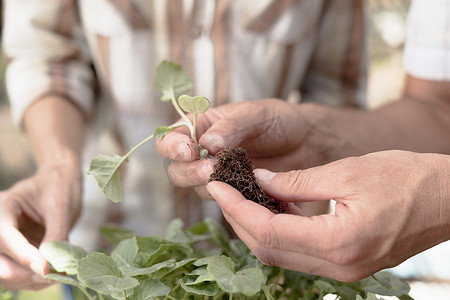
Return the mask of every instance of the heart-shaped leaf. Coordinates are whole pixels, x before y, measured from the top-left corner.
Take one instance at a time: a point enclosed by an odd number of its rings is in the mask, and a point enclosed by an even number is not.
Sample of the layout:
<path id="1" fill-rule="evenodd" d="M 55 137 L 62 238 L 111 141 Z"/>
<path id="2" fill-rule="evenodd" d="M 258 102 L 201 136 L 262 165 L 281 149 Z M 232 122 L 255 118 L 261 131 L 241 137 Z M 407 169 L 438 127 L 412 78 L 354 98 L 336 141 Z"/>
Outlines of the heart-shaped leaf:
<path id="1" fill-rule="evenodd" d="M 205 97 L 198 96 L 194 97 L 192 97 L 187 95 L 183 95 L 179 97 L 178 102 L 181 108 L 185 111 L 191 113 L 195 115 L 198 115 L 207 111 L 210 106 L 210 101 Z"/>
<path id="2" fill-rule="evenodd" d="M 100 293 L 109 294 L 120 292 L 136 287 L 139 283 L 136 279 L 124 276 L 122 272 L 119 269 L 115 260 L 105 254 L 97 252 L 93 252 L 93 253 L 79 260 L 78 265 L 78 279 L 88 287 L 95 290 Z"/>
<path id="3" fill-rule="evenodd" d="M 86 256 L 87 252 L 82 248 L 78 246 L 73 245 L 66 241 L 55 241 L 42 244 L 39 249 L 42 254 L 57 272 L 61 272 L 65 273 L 69 275 L 77 275 L 77 268 L 78 260 Z"/>
<path id="4" fill-rule="evenodd" d="M 178 99 L 179 96 L 186 94 L 190 92 L 192 87 L 192 83 L 188 75 L 186 74 L 181 66 L 173 62 L 163 61 L 156 69 L 155 74 L 154 85 L 162 94 L 161 101 L 169 101 Z"/>
<path id="5" fill-rule="evenodd" d="M 258 268 L 252 268 L 242 269 L 235 273 L 234 268 L 234 263 L 228 256 L 219 256 L 213 257 L 208 264 L 207 269 L 214 278 L 219 286 L 225 291 L 231 293 L 240 293 L 246 296 L 250 297 L 261 291 L 261 287 L 265 280 L 262 270 Z"/>

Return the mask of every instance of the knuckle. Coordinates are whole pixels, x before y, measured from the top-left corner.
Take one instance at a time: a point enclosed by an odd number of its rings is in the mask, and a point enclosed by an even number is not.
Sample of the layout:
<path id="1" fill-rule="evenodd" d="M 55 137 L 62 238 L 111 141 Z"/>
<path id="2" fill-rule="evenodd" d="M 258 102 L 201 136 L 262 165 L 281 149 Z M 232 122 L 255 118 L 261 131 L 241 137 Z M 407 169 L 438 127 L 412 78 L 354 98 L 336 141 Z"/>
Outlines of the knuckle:
<path id="1" fill-rule="evenodd" d="M 356 241 L 352 241 L 347 239 L 331 251 L 330 250 L 328 260 L 334 264 L 343 267 L 347 267 L 354 266 L 363 261 L 365 257 L 367 257 L 368 253 L 364 248 L 358 245 Z"/>
<path id="2" fill-rule="evenodd" d="M 334 264 L 341 266 L 348 266 L 352 265 L 358 261 L 360 257 L 361 256 L 357 254 L 349 249 L 347 250 L 335 251 L 331 256 L 329 260 Z"/>
<path id="3" fill-rule="evenodd" d="M 274 248 L 274 244 L 273 246 L 274 241 L 271 231 L 267 230 L 259 230 L 255 232 L 254 240 L 255 239 L 261 247 L 266 248 Z"/>
<path id="4" fill-rule="evenodd" d="M 301 170 L 299 171 L 291 171 L 287 172 L 285 177 L 284 178 L 283 186 L 284 186 L 288 189 L 286 190 L 293 192 L 297 192 L 302 191 L 302 190 L 304 186 L 308 186 L 308 182 L 310 181 L 310 176 L 309 176 L 307 171 L 305 170 Z"/>
<path id="5" fill-rule="evenodd" d="M 363 279 L 369 275 L 367 273 L 355 268 L 352 269 L 348 269 L 344 271 L 338 272 L 331 276 L 330 277 L 342 282 L 356 282 Z"/>
<path id="6" fill-rule="evenodd" d="M 272 255 L 270 251 L 269 251 L 264 247 L 259 246 L 252 250 L 253 253 L 263 264 L 271 266 L 275 266 L 276 264 L 276 260 L 274 256 L 275 255 Z"/>

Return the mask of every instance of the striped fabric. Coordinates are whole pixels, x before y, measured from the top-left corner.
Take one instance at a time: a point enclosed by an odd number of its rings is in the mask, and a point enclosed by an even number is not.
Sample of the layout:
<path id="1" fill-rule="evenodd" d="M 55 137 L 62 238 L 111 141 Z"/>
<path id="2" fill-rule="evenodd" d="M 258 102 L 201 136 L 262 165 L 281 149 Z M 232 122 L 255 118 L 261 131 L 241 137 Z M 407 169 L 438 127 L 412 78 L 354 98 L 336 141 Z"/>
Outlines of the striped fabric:
<path id="1" fill-rule="evenodd" d="M 226 103 L 272 97 L 287 99 L 296 91 L 300 92 L 301 100 L 336 106 L 364 106 L 366 74 L 365 23 L 365 1 L 360 0 L 155 0 L 5 0 L 4 50 L 8 60 L 7 83 L 14 121 L 21 125 L 23 113 L 30 104 L 49 94 L 58 94 L 75 103 L 91 118 L 93 128 L 108 128 L 120 142 L 124 149 L 128 149 L 152 132 L 154 126 L 172 123 L 176 116 L 167 103 L 162 103 L 153 86 L 154 69 L 162 59 L 169 59 L 182 64 L 194 82 L 194 94 L 208 97 L 214 106 Z M 135 203 L 131 199 L 148 198 L 153 215 L 143 218 L 155 220 L 155 228 L 164 229 L 174 210 L 170 186 L 165 178 L 161 179 L 161 161 L 152 145 L 135 154 L 128 166 L 125 182 L 125 203 Z M 201 218 L 197 205 L 186 205 L 179 213 L 193 221 L 189 208 Z M 140 219 L 134 216 L 130 222 Z M 187 193 L 178 191 L 179 196 Z M 140 204 L 134 207 L 139 211 Z"/>
<path id="2" fill-rule="evenodd" d="M 423 79 L 441 81 L 446 81 L 450 80 L 450 2 L 446 0 L 435 0 L 431 2 L 424 0 L 413 0 L 411 4 L 408 20 L 407 35 L 404 57 L 404 67 L 405 71 L 415 77 Z"/>

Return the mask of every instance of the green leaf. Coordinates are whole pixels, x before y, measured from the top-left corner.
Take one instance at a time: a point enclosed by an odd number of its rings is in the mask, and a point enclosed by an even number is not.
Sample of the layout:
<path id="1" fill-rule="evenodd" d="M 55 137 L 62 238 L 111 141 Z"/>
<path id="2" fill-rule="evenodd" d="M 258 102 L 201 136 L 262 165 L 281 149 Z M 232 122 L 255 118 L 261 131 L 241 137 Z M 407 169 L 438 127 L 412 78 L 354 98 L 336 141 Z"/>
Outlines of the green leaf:
<path id="1" fill-rule="evenodd" d="M 123 240 L 131 238 L 136 235 L 133 232 L 127 229 L 121 227 L 114 224 L 108 224 L 100 228 L 100 231 L 103 236 L 104 237 L 111 243 L 116 244 L 120 243 Z"/>
<path id="2" fill-rule="evenodd" d="M 112 251 L 111 256 L 117 263 L 119 269 L 126 267 L 134 267 L 134 261 L 138 252 L 138 246 L 136 237 L 131 238 L 126 240 L 121 241 L 116 248 Z"/>
<path id="3" fill-rule="evenodd" d="M 194 258 L 187 258 L 177 262 L 172 266 L 169 266 L 158 271 L 153 273 L 152 276 L 153 278 L 157 279 L 161 279 L 166 276 L 173 272 L 188 266 L 192 264 L 196 259 Z"/>
<path id="4" fill-rule="evenodd" d="M 164 268 L 171 268 L 175 267 L 175 264 L 176 260 L 174 259 L 170 259 L 159 263 L 155 264 L 149 267 L 144 268 L 132 267 L 125 267 L 121 269 L 121 270 L 125 276 L 130 277 L 144 275 L 149 275 L 154 273 Z"/>
<path id="5" fill-rule="evenodd" d="M 198 96 L 194 97 L 192 97 L 187 95 L 183 95 L 178 98 L 178 102 L 181 108 L 185 111 L 189 113 L 191 113 L 197 116 L 198 115 L 207 111 L 210 106 L 210 101 L 205 97 Z"/>
<path id="6" fill-rule="evenodd" d="M 169 101 L 178 99 L 181 95 L 190 93 L 192 88 L 192 84 L 190 78 L 184 71 L 181 66 L 175 63 L 164 60 L 156 69 L 154 83 L 155 87 L 162 93 L 161 101 Z"/>
<path id="7" fill-rule="evenodd" d="M 167 286 L 158 280 L 154 279 L 146 279 L 142 281 L 138 287 L 134 288 L 133 295 L 132 295 L 126 299 L 133 300 L 144 300 L 155 297 L 167 295 L 171 290 L 171 288 Z"/>
<path id="8" fill-rule="evenodd" d="M 162 253 L 170 251 L 171 256 L 175 255 L 175 253 L 181 254 L 181 256 L 185 256 L 191 254 L 193 250 L 189 243 L 177 243 L 166 240 L 159 236 L 149 236 L 138 238 L 138 242 L 139 248 L 142 252 L 142 257 L 146 257 L 146 265 L 155 263 Z"/>
<path id="9" fill-rule="evenodd" d="M 66 276 L 59 274 L 53 273 L 52 273 L 45 275 L 44 278 L 47 279 L 59 282 L 59 283 L 66 284 L 80 288 L 82 288 L 82 286 L 80 282 L 73 278 L 68 276 Z"/>
<path id="10" fill-rule="evenodd" d="M 79 260 L 78 265 L 78 279 L 86 286 L 102 294 L 110 294 L 122 291 L 136 287 L 139 283 L 136 279 L 123 276 L 122 272 L 119 269 L 115 260 L 105 254 L 97 252 L 93 252 L 93 253 Z"/>
<path id="11" fill-rule="evenodd" d="M 52 241 L 54 242 L 45 243 L 41 245 L 39 249 L 44 257 L 52 266 L 57 272 L 63 272 L 69 275 L 77 275 L 77 268 L 78 260 L 86 256 L 87 252 L 81 247 L 72 245 L 66 241 Z"/>
<path id="12" fill-rule="evenodd" d="M 154 132 L 154 137 L 158 139 L 164 138 L 163 137 L 174 129 L 174 127 L 162 126 L 157 126 Z"/>
<path id="13" fill-rule="evenodd" d="M 125 292 L 121 291 L 119 292 L 115 292 L 111 294 L 111 296 L 113 299 L 122 300 L 124 299 L 124 293 Z M 126 293 L 127 299 L 129 299 L 129 296 L 133 295 L 133 289 L 128 289 L 125 291 Z"/>
<path id="14" fill-rule="evenodd" d="M 387 296 L 395 296 L 399 297 L 403 295 L 408 293 L 410 289 L 409 285 L 404 281 L 390 273 L 386 271 L 375 274 L 360 281 L 360 288 L 367 292 L 371 292 L 375 294 Z"/>
<path id="15" fill-rule="evenodd" d="M 235 273 L 234 270 L 234 262 L 228 257 L 223 255 L 214 257 L 211 259 L 208 265 L 208 270 L 215 279 L 218 285 L 225 291 L 231 293 L 241 293 L 246 296 L 250 297 L 261 291 L 261 285 L 264 283 L 265 279 L 261 269 L 253 268 L 243 269 Z"/>
<path id="16" fill-rule="evenodd" d="M 166 231 L 166 239 L 172 242 L 190 243 L 192 240 L 185 232 L 183 229 L 184 228 L 184 224 L 181 219 L 175 219 L 173 220 L 172 220 L 168 227 Z"/>
<path id="17" fill-rule="evenodd" d="M 218 293 L 219 289 L 216 283 L 204 283 L 193 285 L 185 282 L 181 280 L 179 280 L 179 282 L 182 288 L 189 293 L 191 293 L 199 295 L 210 296 L 214 296 Z"/>
<path id="18" fill-rule="evenodd" d="M 357 295 L 356 297 L 356 300 L 379 300 L 384 298 L 379 298 L 374 294 L 369 292 L 369 294 L 368 292 L 365 298 L 364 299 L 361 295 Z"/>
<path id="19" fill-rule="evenodd" d="M 187 285 L 194 285 L 202 283 L 207 282 L 215 281 L 214 277 L 211 274 L 207 269 L 206 267 L 201 267 L 194 270 L 190 273 L 189 272 L 189 276 L 197 276 L 194 281 L 186 282 Z"/>
<path id="20" fill-rule="evenodd" d="M 329 283 L 325 281 L 321 280 L 315 280 L 314 283 L 324 295 L 328 294 L 329 293 L 335 293 L 336 291 L 332 284 Z"/>
<path id="21" fill-rule="evenodd" d="M 215 244 L 223 249 L 228 249 L 230 248 L 229 243 L 229 238 L 228 234 L 225 230 L 218 222 L 211 218 L 206 218 L 204 222 L 207 226 L 209 231 L 211 234 L 212 239 Z"/>
<path id="22" fill-rule="evenodd" d="M 350 300 L 355 299 L 358 292 L 355 289 L 345 285 L 341 286 L 337 285 L 333 287 L 335 288 L 337 293 L 341 298 L 341 299 L 345 299 Z"/>
<path id="23" fill-rule="evenodd" d="M 121 185 L 120 178 L 120 167 L 123 162 L 128 159 L 124 156 L 116 155 L 112 157 L 105 155 L 102 154 L 98 155 L 91 161 L 90 168 L 87 173 L 94 176 L 100 189 L 104 192 L 106 196 L 114 202 L 120 202 L 122 199 Z"/>

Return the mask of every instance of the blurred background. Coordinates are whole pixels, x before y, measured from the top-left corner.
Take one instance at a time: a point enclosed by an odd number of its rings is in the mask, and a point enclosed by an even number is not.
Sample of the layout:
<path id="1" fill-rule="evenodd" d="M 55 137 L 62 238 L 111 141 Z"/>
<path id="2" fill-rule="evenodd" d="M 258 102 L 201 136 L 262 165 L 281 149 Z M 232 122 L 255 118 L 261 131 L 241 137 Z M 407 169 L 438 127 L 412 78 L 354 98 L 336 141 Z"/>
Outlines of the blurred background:
<path id="1" fill-rule="evenodd" d="M 368 96 L 371 109 L 382 104 L 399 98 L 403 87 L 402 56 L 406 32 L 405 28 L 406 18 L 410 0 L 369 0 L 370 18 L 370 33 L 369 37 L 370 67 L 368 90 Z M 3 60 L 0 65 L 0 190 L 6 189 L 22 178 L 30 176 L 35 170 L 35 165 L 30 146 L 25 135 L 20 130 L 12 124 L 9 112 L 8 101 L 4 83 L 5 76 Z M 450 299 L 450 278 L 436 278 L 431 276 L 427 278 L 421 278 L 417 280 L 409 278 L 412 287 L 411 296 L 417 299 Z M 54 287 L 42 292 L 21 292 L 21 299 L 60 299 L 58 288 Z M 399 273 L 411 277 L 411 274 L 403 270 Z M 448 255 L 446 259 L 447 263 L 450 259 Z"/>

